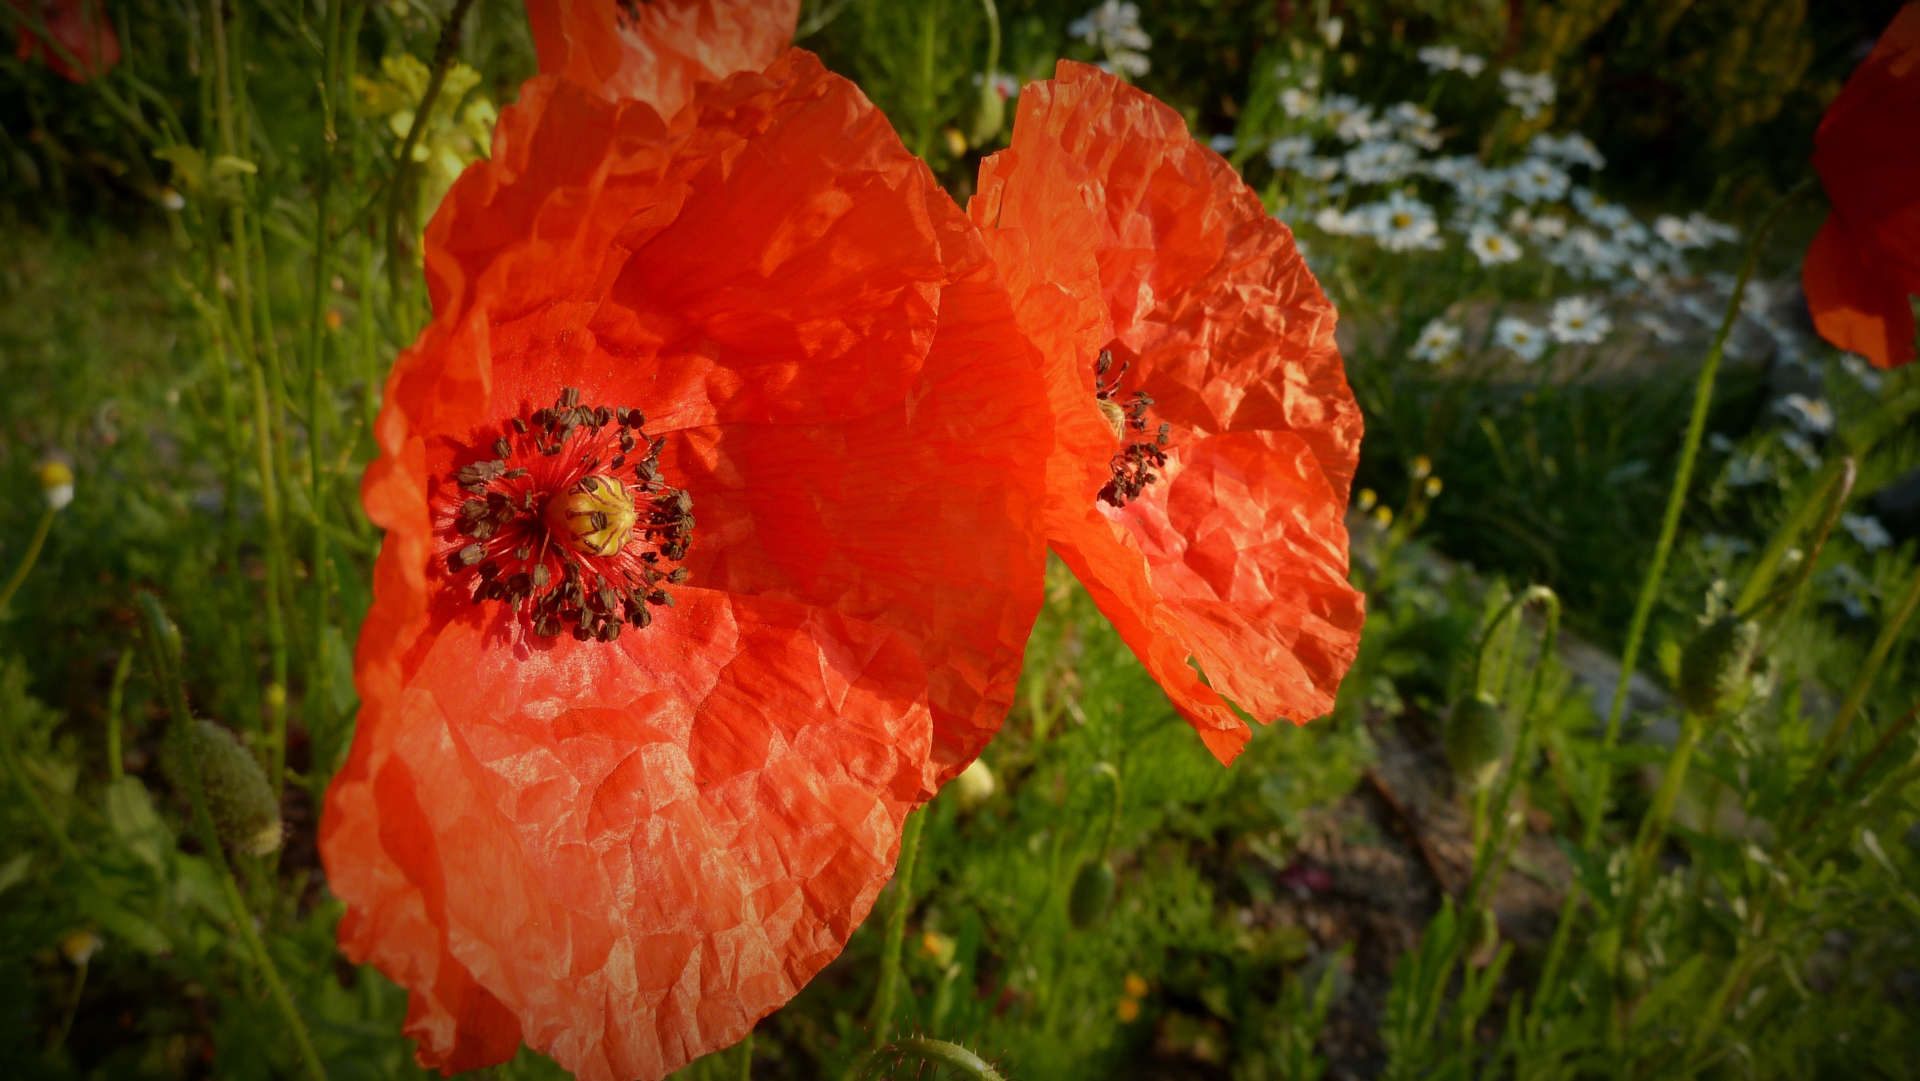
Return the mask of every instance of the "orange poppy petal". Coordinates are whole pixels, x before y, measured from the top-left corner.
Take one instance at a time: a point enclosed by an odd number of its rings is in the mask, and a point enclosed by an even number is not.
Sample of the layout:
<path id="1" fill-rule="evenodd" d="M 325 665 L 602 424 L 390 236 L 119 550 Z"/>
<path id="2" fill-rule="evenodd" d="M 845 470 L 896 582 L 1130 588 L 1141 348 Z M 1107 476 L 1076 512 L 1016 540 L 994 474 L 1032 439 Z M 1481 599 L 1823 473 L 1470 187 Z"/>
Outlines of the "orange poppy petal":
<path id="1" fill-rule="evenodd" d="M 645 102 L 669 117 L 688 101 L 696 84 L 718 81 L 736 72 L 764 70 L 790 43 L 798 20 L 799 0 L 528 0 L 527 8 L 542 73 L 556 73 L 610 100 L 629 99 Z"/>
<path id="2" fill-rule="evenodd" d="M 736 1039 L 842 948 L 890 870 L 902 815 L 976 755 L 1009 707 L 1041 589 L 1043 466 L 1051 435 L 1039 368 L 979 237 L 857 89 L 796 50 L 760 73 L 704 86 L 670 124 L 643 104 L 608 102 L 554 76 L 535 78 L 501 119 L 497 154 L 458 180 L 426 235 L 436 317 L 391 373 L 362 501 L 386 534 L 355 666 L 364 709 L 349 760 L 329 790 L 320 843 L 332 886 L 349 907 L 341 942 L 414 992 L 409 1024 L 424 1061 L 451 1071 L 503 1059 L 522 1038 L 585 1077 L 655 1077 Z M 673 606 L 611 644 L 539 637 L 499 602 L 469 603 L 472 586 L 448 561 L 456 469 L 486 457 L 507 420 L 552 401 L 567 386 L 589 401 L 643 409 L 663 474 L 691 495 L 698 520 Z"/>
<path id="3" fill-rule="evenodd" d="M 792 995 L 845 944 L 890 873 L 903 815 L 919 798 L 930 737 L 923 672 L 914 652 L 888 631 L 813 608 L 689 588 L 668 618 L 613 645 L 562 639 L 542 650 L 515 640 L 516 613 L 446 623 L 408 663 L 398 699 L 369 703 L 358 724 L 352 779 L 335 786 L 323 839 L 334 886 L 352 906 L 340 938 L 350 958 L 375 962 L 415 991 L 411 1025 L 424 1064 L 452 1071 L 507 1058 L 521 1037 L 587 1080 L 661 1076 L 704 1052 L 729 1045 Z"/>
<path id="4" fill-rule="evenodd" d="M 1817 328 L 1823 336 L 1838 347 L 1863 354 L 1882 368 L 1911 362 L 1915 358 L 1913 313 L 1907 297 L 1920 294 L 1920 142 L 1913 135 L 1920 127 L 1920 3 L 1909 3 L 1900 10 L 1827 110 L 1816 133 L 1813 161 L 1831 202 L 1833 211 L 1808 253 L 1802 279 Z"/>
<path id="5" fill-rule="evenodd" d="M 1010 148 L 983 163 L 978 194 L 968 206 L 1014 291 L 1022 327 L 1043 350 L 1056 424 L 1055 454 L 1049 463 L 1049 539 L 1217 756 L 1229 761 L 1248 734 L 1222 693 L 1263 721 L 1280 715 L 1300 722 L 1324 712 L 1357 647 L 1362 600 L 1346 581 L 1346 538 L 1342 514 L 1356 463 L 1362 423 L 1333 340 L 1334 313 L 1282 225 L 1272 219 L 1223 159 L 1193 140 L 1176 112 L 1092 66 L 1061 62 L 1055 79 L 1023 90 Z M 1120 390 L 1151 395 L 1153 420 L 1169 424 L 1171 460 L 1157 481 L 1120 509 L 1098 500 L 1119 443 L 1094 402 L 1093 359 L 1105 347 L 1124 365 Z"/>
<path id="6" fill-rule="evenodd" d="M 1836 214 L 1823 225 L 1806 253 L 1801 278 L 1810 313 L 1820 335 L 1837 348 L 1865 356 L 1873 365 L 1887 369 L 1914 361 L 1915 324 L 1911 308 L 1902 289 L 1884 278 L 1884 261 L 1862 253 Z"/>

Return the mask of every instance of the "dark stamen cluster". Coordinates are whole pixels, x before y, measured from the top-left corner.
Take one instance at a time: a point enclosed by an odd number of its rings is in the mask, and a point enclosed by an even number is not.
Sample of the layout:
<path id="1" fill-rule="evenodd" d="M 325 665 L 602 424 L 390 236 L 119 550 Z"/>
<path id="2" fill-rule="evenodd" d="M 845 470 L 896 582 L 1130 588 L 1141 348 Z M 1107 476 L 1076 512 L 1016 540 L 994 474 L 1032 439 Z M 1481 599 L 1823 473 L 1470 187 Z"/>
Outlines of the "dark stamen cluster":
<path id="1" fill-rule="evenodd" d="M 446 557 L 450 572 L 475 571 L 473 602 L 502 601 L 528 614 L 534 634 L 551 638 L 569 629 L 577 640 L 615 641 L 624 625 L 643 628 L 651 624 L 651 606 L 671 606 L 673 599 L 665 586 L 686 581 L 686 569 L 671 565 L 687 554 L 694 525 L 691 495 L 662 480 L 658 456 L 665 440 L 646 436 L 641 410 L 580 405 L 578 388 L 566 388 L 553 405 L 511 420 L 510 429 L 490 445 L 494 456 L 457 468 L 453 478 L 466 496 L 454 515 L 454 527 L 467 542 Z M 580 537 L 559 535 L 542 520 L 549 501 L 572 489 L 603 493 L 610 484 L 632 501 L 636 514 L 631 537 L 610 546 L 597 546 Z M 555 458 L 572 452 L 575 460 L 559 463 L 564 482 L 549 487 L 531 480 L 529 469 L 511 464 L 519 453 Z M 605 515 L 588 515 L 587 528 L 606 529 Z M 617 475 L 631 462 L 631 482 Z M 544 466 L 542 478 L 556 471 Z"/>
<path id="2" fill-rule="evenodd" d="M 1160 422 L 1152 438 L 1128 441 L 1110 460 L 1111 478 L 1098 494 L 1100 500 L 1116 507 L 1123 507 L 1160 477 L 1154 470 L 1165 468 L 1170 424 Z M 1128 364 L 1123 362 L 1118 371 L 1113 371 L 1113 358 L 1110 350 L 1102 350 L 1095 361 L 1095 394 L 1100 403 L 1120 412 L 1119 430 L 1145 434 L 1151 423 L 1147 413 L 1156 400 L 1137 390 L 1122 403 L 1115 400 Z"/>

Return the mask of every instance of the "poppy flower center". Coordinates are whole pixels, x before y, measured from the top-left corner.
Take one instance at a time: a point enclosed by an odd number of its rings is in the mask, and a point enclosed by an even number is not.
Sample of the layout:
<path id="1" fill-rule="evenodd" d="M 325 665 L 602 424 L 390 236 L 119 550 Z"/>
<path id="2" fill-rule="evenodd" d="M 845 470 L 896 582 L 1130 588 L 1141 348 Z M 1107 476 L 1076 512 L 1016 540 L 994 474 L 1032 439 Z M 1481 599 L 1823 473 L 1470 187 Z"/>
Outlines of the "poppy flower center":
<path id="1" fill-rule="evenodd" d="M 1153 423 L 1148 413 L 1156 401 L 1144 392 L 1136 390 L 1122 399 L 1121 383 L 1130 362 L 1124 362 L 1114 371 L 1111 350 L 1102 349 L 1094 363 L 1096 403 L 1122 447 L 1110 460 L 1111 478 L 1098 494 L 1098 500 L 1122 508 L 1160 477 L 1154 470 L 1165 468 L 1170 426 L 1160 422 L 1151 438 L 1135 439 L 1128 434 L 1145 435 Z"/>
<path id="2" fill-rule="evenodd" d="M 474 604 L 497 601 L 526 614 L 535 635 L 552 638 L 568 630 L 578 640 L 614 641 L 626 624 L 641 629 L 652 623 L 651 608 L 673 603 L 666 586 L 684 581 L 688 573 L 676 563 L 686 556 L 694 524 L 690 494 L 663 481 L 657 460 L 664 440 L 646 436 L 641 410 L 582 405 L 577 387 L 564 389 L 553 405 L 513 419 L 490 446 L 491 456 L 461 466 L 452 474 L 459 493 L 450 514 L 448 570 L 470 579 Z"/>

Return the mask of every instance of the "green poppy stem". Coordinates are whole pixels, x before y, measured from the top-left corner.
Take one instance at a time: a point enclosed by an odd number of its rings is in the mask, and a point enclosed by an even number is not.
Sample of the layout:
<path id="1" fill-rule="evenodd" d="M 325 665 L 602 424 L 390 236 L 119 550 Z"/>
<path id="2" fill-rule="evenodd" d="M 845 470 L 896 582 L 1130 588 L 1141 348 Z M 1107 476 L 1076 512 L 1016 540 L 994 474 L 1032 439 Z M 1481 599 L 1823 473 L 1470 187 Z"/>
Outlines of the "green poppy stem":
<path id="1" fill-rule="evenodd" d="M 895 877 L 895 892 L 884 939 L 879 983 L 869 1019 L 875 1048 L 887 1043 L 891 1030 L 892 1018 L 901 979 L 901 960 L 907 916 L 912 904 L 912 880 L 920 838 L 924 828 L 926 811 L 911 812 L 905 822 Z"/>

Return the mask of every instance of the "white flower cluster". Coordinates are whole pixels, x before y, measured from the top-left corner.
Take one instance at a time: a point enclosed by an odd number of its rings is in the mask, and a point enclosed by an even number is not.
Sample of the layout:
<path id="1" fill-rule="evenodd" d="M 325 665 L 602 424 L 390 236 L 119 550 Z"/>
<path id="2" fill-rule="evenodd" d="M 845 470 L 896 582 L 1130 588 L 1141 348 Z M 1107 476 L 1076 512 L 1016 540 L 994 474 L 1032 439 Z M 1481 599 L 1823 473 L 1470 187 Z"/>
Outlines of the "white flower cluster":
<path id="1" fill-rule="evenodd" d="M 1464 53 L 1454 45 L 1438 45 L 1421 48 L 1417 53 L 1417 58 L 1432 72 L 1459 72 L 1470 77 L 1476 77 L 1484 70 L 1486 62 L 1481 56 Z"/>
<path id="2" fill-rule="evenodd" d="M 1518 110 L 1524 118 L 1531 119 L 1556 100 L 1557 90 L 1550 73 L 1526 73 L 1508 69 L 1500 72 L 1500 79 L 1508 104 Z"/>
<path id="3" fill-rule="evenodd" d="M 1099 66 L 1110 72 L 1136 78 L 1143 76 L 1152 68 L 1146 53 L 1152 47 L 1152 39 L 1141 27 L 1138 5 L 1122 0 L 1105 0 L 1101 5 L 1069 24 L 1068 34 L 1092 45 L 1106 57 Z"/>

